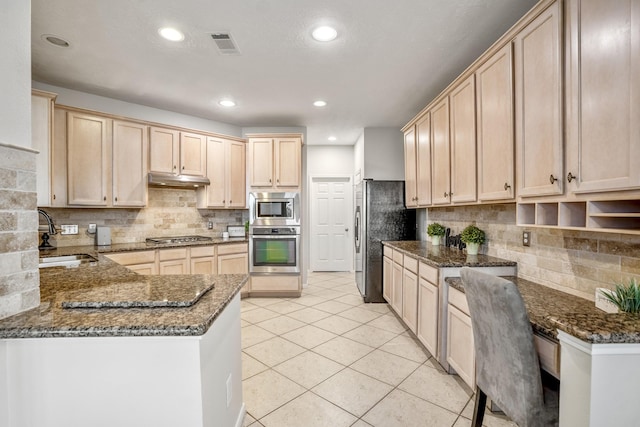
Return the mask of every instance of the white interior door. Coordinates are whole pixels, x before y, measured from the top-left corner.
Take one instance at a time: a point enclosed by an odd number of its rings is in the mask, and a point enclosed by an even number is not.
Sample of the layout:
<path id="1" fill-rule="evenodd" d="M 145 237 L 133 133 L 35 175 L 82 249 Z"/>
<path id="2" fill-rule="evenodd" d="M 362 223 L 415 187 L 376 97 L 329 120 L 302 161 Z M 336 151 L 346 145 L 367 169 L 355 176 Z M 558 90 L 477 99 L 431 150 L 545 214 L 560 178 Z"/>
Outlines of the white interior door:
<path id="1" fill-rule="evenodd" d="M 350 177 L 343 177 L 321 178 L 313 177 L 312 182 L 310 219 L 311 225 L 311 233 L 310 240 L 311 256 L 310 263 L 312 271 L 350 271 L 352 263 L 352 239 L 351 220 L 352 214 L 351 210 L 353 194 Z"/>

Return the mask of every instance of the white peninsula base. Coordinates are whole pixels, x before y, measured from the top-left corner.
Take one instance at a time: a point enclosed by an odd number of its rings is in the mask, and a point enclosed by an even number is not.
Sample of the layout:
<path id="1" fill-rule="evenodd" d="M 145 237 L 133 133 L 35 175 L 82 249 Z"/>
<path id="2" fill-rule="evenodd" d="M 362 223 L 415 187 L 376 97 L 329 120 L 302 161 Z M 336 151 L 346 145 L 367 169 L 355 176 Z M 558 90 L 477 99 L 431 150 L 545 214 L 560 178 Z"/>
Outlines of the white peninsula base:
<path id="1" fill-rule="evenodd" d="M 559 330 L 558 337 L 561 344 L 560 414 L 560 427 L 636 426 L 639 422 L 638 415 L 638 384 L 640 384 L 640 344 L 589 344 Z"/>
<path id="2" fill-rule="evenodd" d="M 242 397 L 240 323 L 240 297 L 238 293 L 203 336 L 122 337 L 10 339 L 0 340 L 0 425 L 11 427 L 127 426 L 182 427 L 241 427 L 245 411 Z"/>

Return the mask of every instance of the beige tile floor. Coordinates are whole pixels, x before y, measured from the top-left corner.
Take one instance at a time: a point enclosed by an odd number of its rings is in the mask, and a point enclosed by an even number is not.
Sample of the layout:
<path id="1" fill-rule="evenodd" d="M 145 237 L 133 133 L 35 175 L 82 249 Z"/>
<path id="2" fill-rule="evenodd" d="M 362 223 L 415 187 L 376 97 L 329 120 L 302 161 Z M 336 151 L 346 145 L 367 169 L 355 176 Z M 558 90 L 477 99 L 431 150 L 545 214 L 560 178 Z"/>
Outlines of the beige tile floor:
<path id="1" fill-rule="evenodd" d="M 408 427 L 413 426 L 456 427 L 469 426 L 473 410 L 473 397 L 471 391 L 456 375 L 447 375 L 437 362 L 417 342 L 385 304 L 364 304 L 356 288 L 353 273 L 311 273 L 301 298 L 250 298 L 242 300 L 243 393 L 247 411 L 243 426 L 261 427 L 339 427 L 343 426 Z M 515 426 L 503 417 L 487 413 L 484 424 L 489 427 Z"/>

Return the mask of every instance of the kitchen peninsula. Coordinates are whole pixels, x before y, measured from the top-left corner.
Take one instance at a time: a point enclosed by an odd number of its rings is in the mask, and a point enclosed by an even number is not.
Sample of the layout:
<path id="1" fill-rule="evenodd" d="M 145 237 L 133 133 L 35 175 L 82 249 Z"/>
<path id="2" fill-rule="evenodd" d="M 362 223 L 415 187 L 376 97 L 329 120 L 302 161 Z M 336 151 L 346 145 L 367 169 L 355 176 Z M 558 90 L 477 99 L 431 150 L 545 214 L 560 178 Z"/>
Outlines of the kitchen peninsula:
<path id="1" fill-rule="evenodd" d="M 46 256 L 83 253 L 96 258 L 97 262 L 85 262 L 74 268 L 57 267 L 40 269 L 41 305 L 36 308 L 0 321 L 0 359 L 4 359 L 0 373 L 0 410 L 7 411 L 12 425 L 62 426 L 77 425 L 108 426 L 184 426 L 241 425 L 244 414 L 241 389 L 240 324 L 240 289 L 248 279 L 248 275 L 139 275 L 112 261 L 93 247 L 58 248 Z M 110 251 L 127 249 L 114 244 Z"/>

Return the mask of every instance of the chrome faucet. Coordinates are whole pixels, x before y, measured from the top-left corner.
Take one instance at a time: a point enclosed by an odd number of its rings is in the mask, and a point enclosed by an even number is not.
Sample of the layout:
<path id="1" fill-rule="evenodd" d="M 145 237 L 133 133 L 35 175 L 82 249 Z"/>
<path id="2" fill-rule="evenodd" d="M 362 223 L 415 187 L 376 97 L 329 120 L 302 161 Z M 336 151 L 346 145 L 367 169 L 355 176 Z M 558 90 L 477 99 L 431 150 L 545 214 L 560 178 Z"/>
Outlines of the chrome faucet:
<path id="1" fill-rule="evenodd" d="M 38 249 L 44 249 L 53 248 L 53 246 L 48 242 L 50 235 L 58 234 L 52 219 L 46 212 L 41 209 L 38 209 L 38 213 L 43 216 L 46 220 L 48 224 L 48 232 L 43 233 L 42 237 L 42 241 Z"/>

